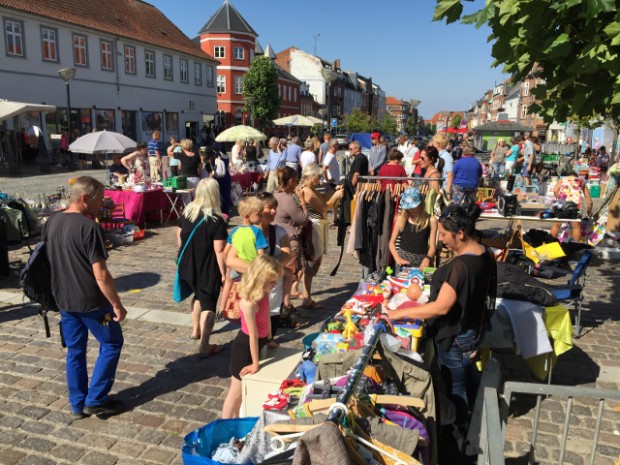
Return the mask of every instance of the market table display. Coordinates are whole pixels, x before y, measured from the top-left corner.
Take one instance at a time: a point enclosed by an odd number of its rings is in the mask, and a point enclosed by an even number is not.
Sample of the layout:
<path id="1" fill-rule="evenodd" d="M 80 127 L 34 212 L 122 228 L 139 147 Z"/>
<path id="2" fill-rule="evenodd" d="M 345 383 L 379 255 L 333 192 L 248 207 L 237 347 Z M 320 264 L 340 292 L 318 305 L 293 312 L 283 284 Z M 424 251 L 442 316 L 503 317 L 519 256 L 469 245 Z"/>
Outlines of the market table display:
<path id="1" fill-rule="evenodd" d="M 243 189 L 247 189 L 251 188 L 254 183 L 257 183 L 261 176 L 258 171 L 248 171 L 250 172 L 236 174 L 231 176 L 231 182 L 238 182 Z"/>
<path id="2" fill-rule="evenodd" d="M 132 190 L 105 190 L 105 196 L 110 198 L 117 204 L 124 204 L 126 216 L 137 224 L 140 228 L 144 228 L 146 221 L 146 213 L 156 211 L 160 212 L 163 223 L 163 212 L 171 209 L 170 199 L 181 194 L 173 193 L 164 193 L 163 189 L 154 189 L 143 192 L 136 192 Z"/>
<path id="3" fill-rule="evenodd" d="M 540 379 L 551 381 L 551 371 L 558 357 L 573 347 L 572 326 L 569 310 L 561 305 L 546 308 L 529 302 L 497 298 L 496 309 L 491 319 L 490 328 L 485 334 L 481 347 L 485 349 L 515 349 L 516 353 L 522 357 L 535 375 Z"/>

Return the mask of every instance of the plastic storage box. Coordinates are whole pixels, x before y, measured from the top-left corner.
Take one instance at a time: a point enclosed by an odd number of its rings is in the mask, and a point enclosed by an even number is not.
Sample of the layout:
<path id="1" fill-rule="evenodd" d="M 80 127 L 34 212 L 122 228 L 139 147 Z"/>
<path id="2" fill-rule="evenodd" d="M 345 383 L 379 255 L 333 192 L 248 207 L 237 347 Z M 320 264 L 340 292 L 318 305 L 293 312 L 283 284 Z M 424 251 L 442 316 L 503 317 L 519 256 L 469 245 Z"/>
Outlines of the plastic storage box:
<path id="1" fill-rule="evenodd" d="M 115 247 L 126 245 L 133 243 L 134 237 L 133 230 L 126 232 L 122 232 L 122 230 L 117 231 L 112 231 L 107 234 L 107 236 Z"/>
<path id="2" fill-rule="evenodd" d="M 164 187 L 172 187 L 176 189 L 187 189 L 188 185 L 187 182 L 187 178 L 184 176 L 179 176 L 175 177 L 172 177 L 165 180 L 163 182 Z"/>

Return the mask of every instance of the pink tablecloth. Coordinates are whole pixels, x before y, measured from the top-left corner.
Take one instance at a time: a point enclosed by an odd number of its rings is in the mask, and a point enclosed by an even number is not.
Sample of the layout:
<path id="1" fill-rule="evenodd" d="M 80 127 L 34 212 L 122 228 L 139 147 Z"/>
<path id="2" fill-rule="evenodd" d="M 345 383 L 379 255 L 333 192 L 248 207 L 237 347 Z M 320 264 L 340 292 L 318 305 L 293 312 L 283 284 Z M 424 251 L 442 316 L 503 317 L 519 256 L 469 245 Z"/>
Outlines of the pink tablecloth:
<path id="1" fill-rule="evenodd" d="M 243 189 L 247 189 L 251 187 L 253 183 L 258 182 L 260 176 L 260 172 L 255 171 L 248 172 L 231 176 L 231 182 L 238 182 Z"/>
<path id="2" fill-rule="evenodd" d="M 125 212 L 125 216 L 129 219 L 133 220 L 140 228 L 144 228 L 146 221 L 146 213 L 152 211 L 166 211 L 170 210 L 171 204 L 162 189 L 157 189 L 141 193 L 137 193 L 131 190 L 125 191 L 105 190 L 105 196 L 111 198 L 117 204 L 124 204 Z M 168 194 L 172 196 L 177 194 Z"/>

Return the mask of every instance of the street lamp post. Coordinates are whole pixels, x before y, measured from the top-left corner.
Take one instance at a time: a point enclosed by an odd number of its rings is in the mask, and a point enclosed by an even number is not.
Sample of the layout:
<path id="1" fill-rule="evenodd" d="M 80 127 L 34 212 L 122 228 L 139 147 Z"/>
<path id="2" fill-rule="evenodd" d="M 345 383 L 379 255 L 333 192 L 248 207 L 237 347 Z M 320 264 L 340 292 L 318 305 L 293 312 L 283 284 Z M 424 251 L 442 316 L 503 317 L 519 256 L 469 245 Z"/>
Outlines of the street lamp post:
<path id="1" fill-rule="evenodd" d="M 70 91 L 70 82 L 74 77 L 76 72 L 76 68 L 65 68 L 58 71 L 58 74 L 63 81 L 65 81 L 66 86 L 67 102 L 67 136 L 69 142 L 71 139 L 71 114 Z M 69 170 L 74 169 L 73 162 L 73 156 L 71 153 L 70 160 L 68 166 Z"/>
<path id="2" fill-rule="evenodd" d="M 251 108 L 252 105 L 256 98 L 252 96 L 248 96 L 244 98 L 249 118 L 249 126 L 254 127 L 253 122 L 253 118 Z"/>
<path id="3" fill-rule="evenodd" d="M 58 74 L 63 81 L 65 81 L 66 86 L 67 102 L 67 113 L 68 135 L 69 140 L 71 136 L 71 118 L 70 113 L 71 109 L 70 96 L 70 82 L 74 77 L 76 72 L 76 68 L 66 68 L 58 71 Z"/>
<path id="4" fill-rule="evenodd" d="M 328 93 L 327 105 L 328 105 L 327 111 L 328 119 L 328 128 L 332 127 L 331 126 L 331 84 L 336 81 L 338 77 L 338 73 L 332 70 L 325 68 L 324 67 L 321 71 L 323 77 L 326 81 L 328 85 L 327 87 Z"/>

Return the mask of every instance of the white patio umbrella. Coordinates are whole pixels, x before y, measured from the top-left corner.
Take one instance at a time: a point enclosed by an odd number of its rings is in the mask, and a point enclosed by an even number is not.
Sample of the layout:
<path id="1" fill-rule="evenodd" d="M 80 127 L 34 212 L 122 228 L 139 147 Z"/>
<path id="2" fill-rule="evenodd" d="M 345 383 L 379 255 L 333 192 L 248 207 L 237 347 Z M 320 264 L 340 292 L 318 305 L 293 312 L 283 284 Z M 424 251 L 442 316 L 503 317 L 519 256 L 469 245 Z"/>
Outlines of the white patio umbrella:
<path id="1" fill-rule="evenodd" d="M 116 132 L 103 130 L 86 134 L 77 139 L 69 146 L 69 150 L 76 153 L 92 153 L 96 152 L 105 153 L 105 168 L 107 174 L 108 164 L 108 153 L 123 153 L 128 150 L 137 148 L 137 143 L 130 138 L 122 134 Z"/>
<path id="2" fill-rule="evenodd" d="M 20 114 L 32 112 L 50 112 L 56 109 L 55 105 L 35 104 L 20 102 L 16 102 L 0 99 L 0 122 Z"/>
<path id="3" fill-rule="evenodd" d="M 137 143 L 128 137 L 122 134 L 116 132 L 103 130 L 86 134 L 75 140 L 69 147 L 72 152 L 81 153 L 92 153 L 96 152 L 109 153 L 123 153 L 130 149 L 136 149 Z"/>
<path id="4" fill-rule="evenodd" d="M 253 140 L 264 141 L 267 137 L 266 135 L 254 128 L 250 126 L 242 125 L 238 125 L 227 129 L 221 133 L 215 138 L 216 142 L 235 142 L 239 140 L 246 141 Z"/>
<path id="5" fill-rule="evenodd" d="M 280 126 L 314 126 L 316 123 L 305 116 L 298 114 L 296 115 L 292 115 L 280 118 L 273 120 L 273 124 Z"/>
<path id="6" fill-rule="evenodd" d="M 321 119 L 313 116 L 307 116 L 305 117 L 316 124 L 314 125 L 322 125 L 326 123 Z"/>

